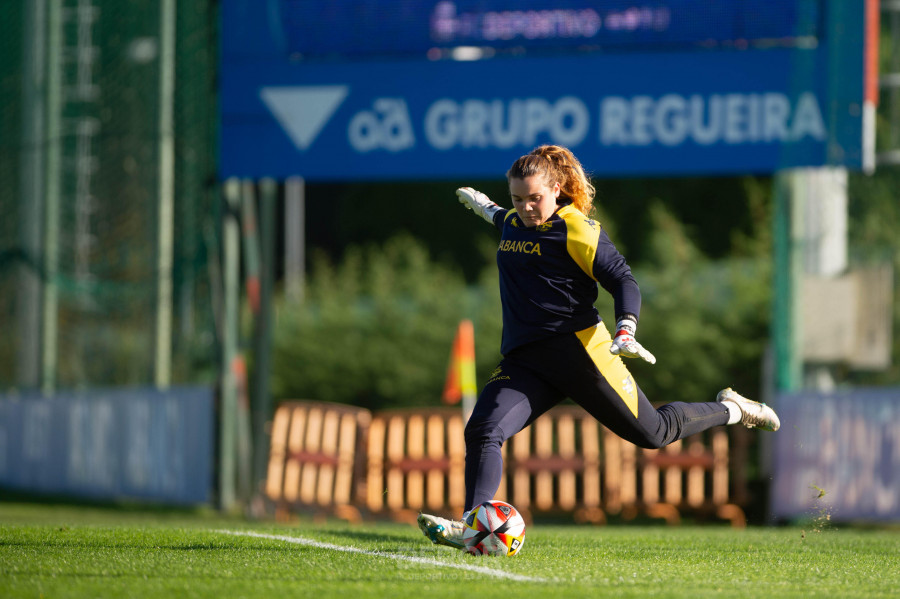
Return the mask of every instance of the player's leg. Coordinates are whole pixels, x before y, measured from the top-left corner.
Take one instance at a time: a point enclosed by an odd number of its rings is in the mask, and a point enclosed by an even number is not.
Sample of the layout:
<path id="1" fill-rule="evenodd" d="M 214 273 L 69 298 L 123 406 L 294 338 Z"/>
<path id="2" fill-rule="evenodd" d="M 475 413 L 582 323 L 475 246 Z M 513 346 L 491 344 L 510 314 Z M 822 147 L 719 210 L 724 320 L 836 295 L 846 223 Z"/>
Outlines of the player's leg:
<path id="1" fill-rule="evenodd" d="M 615 433 L 642 447 L 660 447 L 718 425 L 741 423 L 748 427 L 774 431 L 780 427 L 779 419 L 773 410 L 764 404 L 747 399 L 730 389 L 721 390 L 714 402 L 673 402 L 656 409 L 650 404 L 620 358 L 609 353 L 611 341 L 608 332 L 602 324 L 564 339 L 575 349 L 569 350 L 573 356 L 568 361 L 577 372 L 566 379 L 572 381 L 566 392 Z"/>
<path id="2" fill-rule="evenodd" d="M 722 403 L 712 402 L 685 403 L 674 402 L 655 409 L 637 384 L 621 358 L 608 353 L 611 341 L 608 331 L 601 325 L 559 339 L 556 354 L 559 358 L 559 365 L 553 370 L 559 378 L 557 382 L 569 397 L 578 403 L 614 433 L 641 447 L 658 448 L 680 439 L 728 422 L 728 410 Z"/>
<path id="3" fill-rule="evenodd" d="M 504 359 L 495 371 L 483 389 L 465 429 L 466 451 L 466 463 L 465 472 L 466 494 L 465 507 L 466 511 L 494 497 L 501 481 L 503 464 L 500 447 L 507 439 L 523 429 L 541 415 L 563 399 L 563 395 L 513 357 Z"/>
<path id="4" fill-rule="evenodd" d="M 636 400 L 632 406 L 622 400 L 621 389 L 614 387 L 604 378 L 591 380 L 590 384 L 572 392 L 576 401 L 610 430 L 624 439 L 641 447 L 656 449 L 716 426 L 728 424 L 728 411 L 720 402 L 672 402 L 657 409 L 651 404 L 637 384 L 632 382 Z"/>
<path id="5" fill-rule="evenodd" d="M 550 387 L 532 372 L 517 365 L 515 358 L 507 358 L 502 361 L 483 389 L 465 429 L 466 451 L 465 478 L 466 491 L 465 506 L 466 512 L 478 505 L 493 498 L 500 484 L 503 467 L 501 446 L 507 439 L 527 426 L 536 418 L 561 400 L 562 396 Z M 462 519 L 455 520 L 424 513 L 418 515 L 418 524 L 424 535 L 435 543 L 460 548 L 464 546 L 462 539 L 464 530 Z"/>

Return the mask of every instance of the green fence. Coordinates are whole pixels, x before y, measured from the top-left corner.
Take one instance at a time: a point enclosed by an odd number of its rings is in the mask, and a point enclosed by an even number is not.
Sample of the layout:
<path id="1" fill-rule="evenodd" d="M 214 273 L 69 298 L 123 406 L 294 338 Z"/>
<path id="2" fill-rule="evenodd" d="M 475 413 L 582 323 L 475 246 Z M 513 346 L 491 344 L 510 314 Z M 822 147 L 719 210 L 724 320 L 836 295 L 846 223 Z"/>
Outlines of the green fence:
<path id="1" fill-rule="evenodd" d="M 0 389 L 65 388 L 214 381 L 217 369 L 216 296 L 218 231 L 215 174 L 215 84 L 217 4 L 211 0 L 4 0 L 0 5 L 0 199 Z"/>

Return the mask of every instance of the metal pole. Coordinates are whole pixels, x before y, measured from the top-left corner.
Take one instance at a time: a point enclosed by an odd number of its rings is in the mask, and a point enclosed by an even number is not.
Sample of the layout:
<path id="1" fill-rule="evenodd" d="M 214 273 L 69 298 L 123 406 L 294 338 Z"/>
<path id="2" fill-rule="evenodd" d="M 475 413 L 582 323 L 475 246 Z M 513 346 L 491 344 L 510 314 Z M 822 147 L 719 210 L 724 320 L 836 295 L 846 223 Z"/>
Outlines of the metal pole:
<path id="1" fill-rule="evenodd" d="M 160 74 L 158 152 L 159 165 L 158 182 L 159 187 L 157 289 L 155 373 L 154 380 L 157 388 L 166 388 L 171 384 L 172 322 L 174 219 L 174 120 L 175 36 L 176 0 L 160 0 Z"/>
<path id="2" fill-rule="evenodd" d="M 252 413 L 254 446 L 253 479 L 255 488 L 253 492 L 259 492 L 265 477 L 267 464 L 268 442 L 265 428 L 272 414 L 272 400 L 270 394 L 270 379 L 272 343 L 273 303 L 273 286 L 275 274 L 275 264 L 276 234 L 275 230 L 277 195 L 277 183 L 272 179 L 267 178 L 260 181 L 260 222 L 259 239 L 261 252 L 260 269 L 260 304 L 255 331 L 254 392 L 252 398 Z"/>
<path id="3" fill-rule="evenodd" d="M 224 289 L 222 339 L 220 428 L 219 465 L 219 501 L 221 510 L 229 511 L 234 507 L 236 498 L 235 480 L 236 474 L 237 394 L 233 365 L 237 352 L 239 321 L 238 311 L 239 289 L 239 252 L 240 236 L 238 220 L 240 184 L 235 178 L 225 182 L 223 192 L 225 207 L 223 218 L 223 285 Z"/>
<path id="4" fill-rule="evenodd" d="M 798 355 L 796 305 L 798 263 L 796 245 L 797 235 L 795 234 L 796 222 L 795 174 L 791 171 L 783 171 L 776 174 L 774 181 L 774 283 L 772 324 L 771 336 L 773 340 L 775 391 L 790 391 L 798 388 L 801 375 L 801 363 Z"/>
<path id="5" fill-rule="evenodd" d="M 292 301 L 302 301 L 304 292 L 305 268 L 305 180 L 301 177 L 290 177 L 285 182 L 285 288 L 287 297 Z"/>
<path id="6" fill-rule="evenodd" d="M 44 228 L 44 282 L 42 328 L 42 354 L 41 387 L 44 394 L 52 394 L 56 389 L 58 341 L 58 299 L 57 276 L 58 265 L 61 176 L 62 58 L 61 54 L 63 29 L 62 18 L 62 0 L 50 0 L 48 6 L 48 41 L 47 118 L 46 197 Z"/>
<path id="7" fill-rule="evenodd" d="M 16 354 L 16 384 L 22 388 L 36 388 L 40 385 L 41 345 L 41 286 L 39 257 L 41 253 L 41 234 L 44 190 L 45 128 L 46 69 L 47 19 L 46 2 L 42 0 L 26 3 L 25 34 L 23 44 L 23 150 L 21 162 L 22 195 L 20 228 L 21 242 L 25 259 L 19 270 L 19 292 L 16 297 L 16 309 L 19 345 Z"/>

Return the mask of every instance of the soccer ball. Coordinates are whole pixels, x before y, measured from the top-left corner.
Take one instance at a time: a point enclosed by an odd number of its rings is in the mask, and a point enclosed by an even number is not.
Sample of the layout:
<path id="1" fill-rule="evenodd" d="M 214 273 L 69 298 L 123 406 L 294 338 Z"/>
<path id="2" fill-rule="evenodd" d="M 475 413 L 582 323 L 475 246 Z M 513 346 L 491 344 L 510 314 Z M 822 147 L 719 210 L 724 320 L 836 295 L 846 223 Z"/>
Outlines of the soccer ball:
<path id="1" fill-rule="evenodd" d="M 525 523 L 520 513 L 510 504 L 500 501 L 487 501 L 473 509 L 465 519 L 464 541 L 466 551 L 475 555 L 508 556 L 516 555 L 524 543 L 525 529 Z"/>

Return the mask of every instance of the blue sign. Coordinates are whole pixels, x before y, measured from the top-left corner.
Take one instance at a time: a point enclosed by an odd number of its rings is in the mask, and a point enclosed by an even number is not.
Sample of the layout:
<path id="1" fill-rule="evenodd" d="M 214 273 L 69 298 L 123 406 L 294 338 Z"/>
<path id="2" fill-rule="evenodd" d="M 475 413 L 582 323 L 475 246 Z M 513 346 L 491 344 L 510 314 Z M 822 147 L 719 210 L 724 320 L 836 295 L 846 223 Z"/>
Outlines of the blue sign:
<path id="1" fill-rule="evenodd" d="M 139 499 L 162 503 L 190 505 L 208 502 L 213 479 L 214 436 L 214 403 L 212 390 L 207 388 L 176 388 L 165 391 L 150 389 L 127 389 L 101 390 L 45 397 L 37 395 L 0 397 L 0 487 L 35 493 L 73 496 L 104 500 Z"/>
<path id="2" fill-rule="evenodd" d="M 862 167 L 863 44 L 862 5 L 828 10 L 826 23 L 842 22 L 841 30 L 809 48 L 785 47 L 746 50 L 598 53 L 460 61 L 397 60 L 344 62 L 292 61 L 261 42 L 254 46 L 263 55 L 226 58 L 221 70 L 221 178 L 301 175 L 310 180 L 450 179 L 501 176 L 516 157 L 545 142 L 569 146 L 596 177 L 747 173 L 766 173 L 789 167 L 831 165 Z M 267 28 L 246 14 L 240 23 L 230 22 L 226 2 L 225 32 Z"/>
<path id="3" fill-rule="evenodd" d="M 773 515 L 780 519 L 813 519 L 843 521 L 900 521 L 900 408 L 898 388 L 872 388 L 822 392 L 807 391 L 780 396 L 777 405 L 783 425 L 781 431 L 773 436 L 773 481 L 771 502 Z"/>
<path id="4" fill-rule="evenodd" d="M 267 6 L 267 25 L 285 53 L 301 59 L 334 57 L 362 59 L 368 56 L 421 55 L 437 49 L 468 45 L 501 50 L 512 49 L 540 50 L 556 52 L 592 48 L 612 49 L 684 46 L 737 45 L 818 37 L 822 0 L 795 0 L 791 1 L 753 0 L 714 2 L 707 0 L 656 0 L 650 3 L 627 0 L 345 0 L 275 0 Z M 229 36 L 224 39 L 226 52 L 240 53 L 257 51 L 249 41 Z"/>

